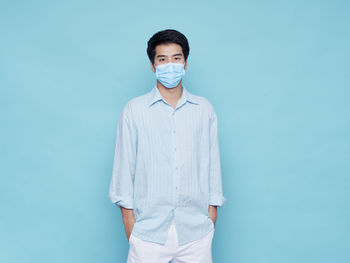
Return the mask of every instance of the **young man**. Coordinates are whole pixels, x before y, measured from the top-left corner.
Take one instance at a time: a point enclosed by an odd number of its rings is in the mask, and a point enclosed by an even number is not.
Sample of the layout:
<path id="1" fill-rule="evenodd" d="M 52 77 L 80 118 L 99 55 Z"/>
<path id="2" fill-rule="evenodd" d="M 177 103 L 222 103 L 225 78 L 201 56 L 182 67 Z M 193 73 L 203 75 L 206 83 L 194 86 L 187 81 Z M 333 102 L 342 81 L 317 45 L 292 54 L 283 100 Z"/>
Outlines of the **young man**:
<path id="1" fill-rule="evenodd" d="M 222 183 L 216 114 L 211 104 L 206 98 L 192 94 L 182 85 L 182 78 L 188 65 L 189 45 L 185 35 L 175 30 L 164 30 L 155 34 L 149 39 L 147 51 L 151 68 L 157 79 L 155 87 L 148 93 L 130 100 L 123 109 L 118 122 L 113 170 L 109 192 L 110 201 L 120 207 L 129 244 L 128 263 L 150 262 L 155 263 L 181 262 L 192 263 L 212 263 L 211 246 L 217 215 L 217 206 L 222 206 L 226 200 L 222 192 Z"/>

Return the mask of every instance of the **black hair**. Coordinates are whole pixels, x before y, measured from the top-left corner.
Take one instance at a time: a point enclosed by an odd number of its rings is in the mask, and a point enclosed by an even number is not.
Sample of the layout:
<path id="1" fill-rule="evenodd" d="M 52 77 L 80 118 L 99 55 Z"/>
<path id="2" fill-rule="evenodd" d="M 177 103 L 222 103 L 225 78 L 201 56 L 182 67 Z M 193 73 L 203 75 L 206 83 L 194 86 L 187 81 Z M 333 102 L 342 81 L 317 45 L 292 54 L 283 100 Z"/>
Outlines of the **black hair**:
<path id="1" fill-rule="evenodd" d="M 189 50 L 190 50 L 187 38 L 181 33 L 178 31 L 171 29 L 165 29 L 167 30 L 160 31 L 156 33 L 149 39 L 148 43 L 147 52 L 148 56 L 152 63 L 154 63 L 155 52 L 156 46 L 163 44 L 167 44 L 174 43 L 179 45 L 182 47 L 182 51 L 184 55 L 185 61 L 186 61 L 189 54 Z"/>

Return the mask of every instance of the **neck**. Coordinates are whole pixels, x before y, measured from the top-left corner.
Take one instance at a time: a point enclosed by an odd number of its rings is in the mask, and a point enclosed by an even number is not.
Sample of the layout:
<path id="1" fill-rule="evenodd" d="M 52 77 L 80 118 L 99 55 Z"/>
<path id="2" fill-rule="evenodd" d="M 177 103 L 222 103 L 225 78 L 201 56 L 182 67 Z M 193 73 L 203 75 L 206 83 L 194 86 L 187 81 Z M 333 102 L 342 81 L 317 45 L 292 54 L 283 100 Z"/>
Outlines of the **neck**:
<path id="1" fill-rule="evenodd" d="M 157 82 L 157 87 L 161 95 L 162 95 L 165 100 L 171 103 L 177 103 L 177 101 L 181 98 L 182 94 L 182 80 L 176 87 L 172 88 L 167 88 L 158 81 Z"/>

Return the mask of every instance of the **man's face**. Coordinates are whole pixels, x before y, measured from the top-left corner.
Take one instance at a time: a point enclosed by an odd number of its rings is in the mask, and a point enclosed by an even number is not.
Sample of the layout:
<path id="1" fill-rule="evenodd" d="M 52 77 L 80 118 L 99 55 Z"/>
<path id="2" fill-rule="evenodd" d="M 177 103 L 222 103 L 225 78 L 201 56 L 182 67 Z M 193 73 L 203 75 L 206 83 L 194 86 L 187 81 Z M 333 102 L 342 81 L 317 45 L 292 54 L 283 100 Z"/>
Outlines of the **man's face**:
<path id="1" fill-rule="evenodd" d="M 185 64 L 184 68 L 187 69 L 187 61 L 185 61 L 184 55 L 182 49 L 183 48 L 179 45 L 174 43 L 169 43 L 171 44 L 163 44 L 156 46 L 155 52 L 154 63 L 153 65 L 151 61 L 151 68 L 154 73 L 156 71 L 155 67 L 159 65 L 169 63 L 169 62 L 176 63 L 180 63 Z"/>

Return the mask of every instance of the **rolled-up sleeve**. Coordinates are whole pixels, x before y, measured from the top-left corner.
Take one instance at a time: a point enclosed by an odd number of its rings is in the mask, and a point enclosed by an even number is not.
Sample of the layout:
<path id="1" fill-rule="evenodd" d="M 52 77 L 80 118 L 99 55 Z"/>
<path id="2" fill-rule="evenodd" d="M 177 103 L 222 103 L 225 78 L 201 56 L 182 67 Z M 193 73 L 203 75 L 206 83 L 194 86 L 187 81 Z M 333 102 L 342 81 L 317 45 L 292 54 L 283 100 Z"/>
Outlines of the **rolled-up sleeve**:
<path id="1" fill-rule="evenodd" d="M 114 154 L 113 168 L 112 177 L 110 181 L 109 194 L 109 198 L 111 202 L 119 206 L 130 209 L 133 209 L 133 186 L 136 158 L 137 136 L 137 132 L 135 127 L 132 122 L 130 106 L 127 104 L 123 110 L 118 121 L 115 147 Z"/>
<path id="2" fill-rule="evenodd" d="M 218 136 L 218 129 L 217 116 L 213 108 L 211 112 L 210 127 L 210 158 L 209 191 L 209 204 L 215 206 L 221 206 L 225 203 L 226 199 L 223 195 L 222 184 L 221 165 L 220 160 L 220 156 Z"/>

